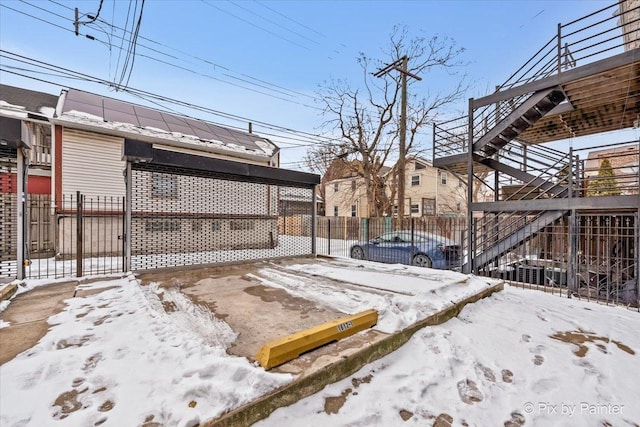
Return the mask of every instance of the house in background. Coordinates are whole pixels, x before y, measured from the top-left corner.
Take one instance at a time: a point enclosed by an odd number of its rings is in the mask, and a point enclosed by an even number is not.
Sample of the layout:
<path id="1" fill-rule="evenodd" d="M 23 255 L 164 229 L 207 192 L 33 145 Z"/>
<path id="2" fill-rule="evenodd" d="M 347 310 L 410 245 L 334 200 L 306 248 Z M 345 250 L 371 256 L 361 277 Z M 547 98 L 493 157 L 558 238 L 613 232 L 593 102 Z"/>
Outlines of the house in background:
<path id="1" fill-rule="evenodd" d="M 584 173 L 586 178 L 587 186 L 592 185 L 597 182 L 602 163 L 606 158 L 609 162 L 615 179 L 615 189 L 622 195 L 638 194 L 639 190 L 640 179 L 639 164 L 639 148 L 638 144 L 631 145 L 599 150 L 589 152 L 585 165 Z"/>
<path id="2" fill-rule="evenodd" d="M 445 171 L 434 168 L 430 162 L 424 159 L 415 157 L 407 159 L 405 163 L 405 211 L 409 217 L 418 217 L 436 215 L 443 215 L 456 216 L 463 215 L 465 211 L 466 187 L 463 182 L 452 174 Z M 325 190 L 325 207 L 327 216 L 367 217 L 369 210 L 364 179 L 347 168 L 344 175 L 324 182 Z M 395 199 L 396 191 L 394 190 L 396 186 L 394 168 L 383 167 L 380 172 L 385 184 L 385 190 L 387 197 Z M 397 201 L 393 200 L 393 214 L 397 213 Z"/>

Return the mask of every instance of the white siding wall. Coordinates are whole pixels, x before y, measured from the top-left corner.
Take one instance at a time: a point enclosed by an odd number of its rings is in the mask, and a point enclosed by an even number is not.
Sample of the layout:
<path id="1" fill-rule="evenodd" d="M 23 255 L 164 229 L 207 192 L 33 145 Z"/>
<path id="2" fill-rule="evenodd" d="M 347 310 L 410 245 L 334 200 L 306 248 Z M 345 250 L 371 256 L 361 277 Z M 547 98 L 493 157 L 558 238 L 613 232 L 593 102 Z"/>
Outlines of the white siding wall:
<path id="1" fill-rule="evenodd" d="M 62 190 L 64 195 L 78 191 L 88 196 L 125 196 L 125 185 L 122 173 L 126 165 L 121 159 L 123 138 L 114 137 L 64 128 L 63 132 L 62 145 Z"/>

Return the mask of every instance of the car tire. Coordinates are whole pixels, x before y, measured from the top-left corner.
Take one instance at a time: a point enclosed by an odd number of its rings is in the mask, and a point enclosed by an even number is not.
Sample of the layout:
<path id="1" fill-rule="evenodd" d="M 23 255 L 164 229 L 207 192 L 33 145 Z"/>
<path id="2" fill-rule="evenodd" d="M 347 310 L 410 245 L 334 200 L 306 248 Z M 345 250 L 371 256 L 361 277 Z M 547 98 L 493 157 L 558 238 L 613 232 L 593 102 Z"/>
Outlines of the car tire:
<path id="1" fill-rule="evenodd" d="M 412 264 L 413 266 L 417 266 L 421 267 L 430 268 L 432 267 L 432 263 L 429 257 L 424 254 L 418 254 L 413 257 Z"/>
<path id="2" fill-rule="evenodd" d="M 362 260 L 366 259 L 365 258 L 365 257 L 363 249 L 359 246 L 356 246 L 351 249 L 351 258 Z"/>

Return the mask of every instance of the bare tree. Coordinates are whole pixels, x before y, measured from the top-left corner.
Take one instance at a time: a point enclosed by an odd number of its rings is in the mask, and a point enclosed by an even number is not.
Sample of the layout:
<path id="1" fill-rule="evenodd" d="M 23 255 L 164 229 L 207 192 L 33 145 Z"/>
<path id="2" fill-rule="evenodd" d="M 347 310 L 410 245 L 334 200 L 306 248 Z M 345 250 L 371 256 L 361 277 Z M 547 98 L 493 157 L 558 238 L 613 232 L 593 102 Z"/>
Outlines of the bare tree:
<path id="1" fill-rule="evenodd" d="M 418 132 L 426 125 L 436 120 L 440 109 L 462 98 L 467 88 L 465 75 L 458 75 L 458 69 L 466 65 L 460 58 L 465 49 L 456 46 L 455 40 L 434 36 L 429 39 L 421 36 L 411 37 L 406 27 L 394 27 L 390 37 L 389 45 L 383 51 L 384 58 L 376 60 L 361 52 L 357 60 L 362 70 L 362 82 L 356 87 L 342 80 L 331 79 L 321 86 L 319 97 L 324 106 L 324 127 L 338 133 L 341 139 L 335 146 L 355 174 L 364 179 L 370 216 L 379 216 L 384 213 L 391 214 L 395 195 L 395 183 L 392 187 L 391 196 L 385 191 L 385 178 L 380 172 L 384 164 L 393 158 L 417 152 L 422 148 Z M 397 115 L 400 99 L 400 74 L 391 72 L 379 78 L 372 77 L 372 71 L 405 55 L 409 57 L 408 72 L 421 76 L 428 81 L 427 73 L 443 70 L 456 79 L 456 85 L 447 93 L 427 90 L 425 86 L 415 87 L 415 81 L 409 81 L 410 93 L 407 109 L 407 131 L 406 152 L 399 153 L 396 146 L 400 128 Z M 307 157 L 315 157 L 320 149 L 314 148 Z M 355 158 L 359 162 L 347 162 Z"/>

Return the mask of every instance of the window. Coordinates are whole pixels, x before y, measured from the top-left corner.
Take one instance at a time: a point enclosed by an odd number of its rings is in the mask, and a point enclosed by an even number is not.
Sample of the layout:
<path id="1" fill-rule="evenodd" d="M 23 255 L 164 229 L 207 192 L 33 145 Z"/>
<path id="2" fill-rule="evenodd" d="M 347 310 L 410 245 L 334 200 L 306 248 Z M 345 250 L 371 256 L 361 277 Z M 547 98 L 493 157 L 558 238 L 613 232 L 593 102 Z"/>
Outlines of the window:
<path id="1" fill-rule="evenodd" d="M 152 174 L 151 193 L 152 198 L 161 198 L 178 199 L 178 176 L 174 175 L 163 174 L 157 173 Z"/>
<path id="2" fill-rule="evenodd" d="M 254 230 L 255 228 L 255 222 L 252 220 L 234 220 L 230 221 L 229 226 L 230 230 L 236 230 L 234 231 L 243 230 Z"/>
<path id="3" fill-rule="evenodd" d="M 460 180 L 458 182 L 458 187 L 462 187 L 463 186 L 463 182 L 464 181 Z"/>
<path id="4" fill-rule="evenodd" d="M 445 172 L 441 172 L 441 184 L 443 185 L 447 185 L 447 173 Z"/>
<path id="5" fill-rule="evenodd" d="M 351 205 L 351 215 L 352 217 L 356 217 L 357 215 L 357 205 L 353 204 L 355 205 Z"/>
<path id="6" fill-rule="evenodd" d="M 356 182 L 357 181 L 353 180 L 351 182 L 351 187 L 352 191 L 355 191 L 356 189 Z"/>
<path id="7" fill-rule="evenodd" d="M 212 231 L 216 232 L 217 231 L 221 231 L 221 222 L 218 220 L 214 220 L 211 225 L 211 227 Z"/>
<path id="8" fill-rule="evenodd" d="M 422 164 L 423 163 L 416 162 L 415 165 L 415 170 L 426 169 L 426 165 Z"/>
<path id="9" fill-rule="evenodd" d="M 393 207 L 393 214 L 397 214 L 398 212 L 398 207 L 399 206 L 395 205 Z"/>
<path id="10" fill-rule="evenodd" d="M 338 206 L 334 206 L 333 212 L 334 210 L 334 216 L 337 217 L 338 215 Z"/>
<path id="11" fill-rule="evenodd" d="M 202 230 L 202 221 L 200 220 L 192 220 L 191 222 L 192 228 L 192 232 L 201 232 Z"/>
<path id="12" fill-rule="evenodd" d="M 334 183 L 334 192 L 338 192 L 339 190 L 339 185 L 338 183 Z"/>
<path id="13" fill-rule="evenodd" d="M 414 214 L 418 214 L 420 213 L 419 204 L 411 204 L 411 213 Z"/>
<path id="14" fill-rule="evenodd" d="M 419 186 L 420 184 L 420 175 L 415 175 L 411 176 L 411 186 Z"/>
<path id="15" fill-rule="evenodd" d="M 456 207 L 457 211 L 460 212 L 461 210 L 461 203 L 459 202 L 457 202 Z"/>
<path id="16" fill-rule="evenodd" d="M 179 232 L 181 230 L 180 221 L 162 220 L 147 220 L 145 224 L 145 231 L 150 232 L 173 232 L 175 231 Z"/>
<path id="17" fill-rule="evenodd" d="M 422 214 L 423 216 L 430 215 L 436 215 L 436 208 L 435 199 L 431 198 L 423 198 L 422 201 Z"/>

